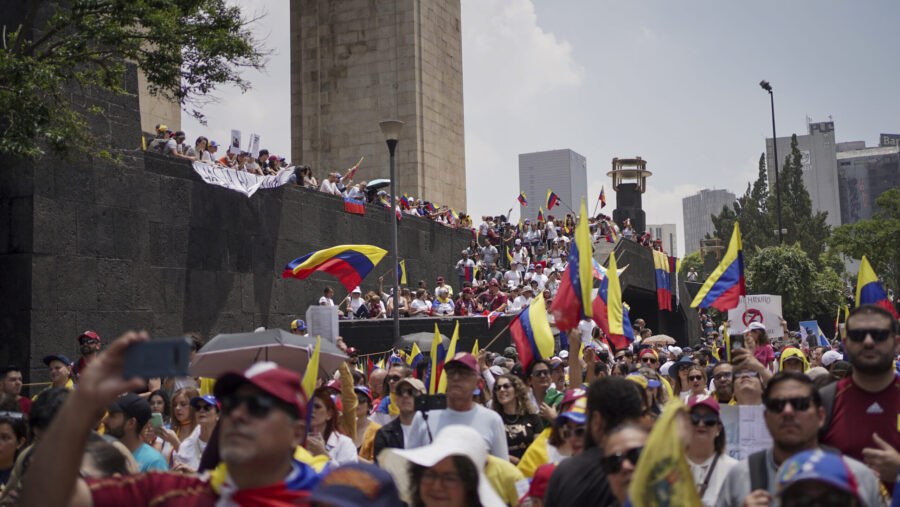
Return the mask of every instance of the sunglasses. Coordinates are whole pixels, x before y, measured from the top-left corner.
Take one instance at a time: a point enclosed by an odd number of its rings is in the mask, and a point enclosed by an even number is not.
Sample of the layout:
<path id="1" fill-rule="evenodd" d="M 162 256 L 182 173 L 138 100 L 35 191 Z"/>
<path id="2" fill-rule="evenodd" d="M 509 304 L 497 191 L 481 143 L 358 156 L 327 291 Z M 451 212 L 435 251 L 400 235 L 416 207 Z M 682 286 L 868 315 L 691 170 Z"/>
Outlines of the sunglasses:
<path id="1" fill-rule="evenodd" d="M 198 403 L 195 407 L 195 410 L 204 412 L 209 411 L 216 407 L 212 405 L 204 403 L 202 404 Z"/>
<path id="2" fill-rule="evenodd" d="M 387 378 L 388 382 L 396 382 L 402 379 L 402 378 L 404 378 L 399 375 L 389 375 Z"/>
<path id="3" fill-rule="evenodd" d="M 810 408 L 812 400 L 812 396 L 808 396 L 802 397 L 777 399 L 777 398 L 770 399 L 764 402 L 766 409 L 767 410 L 774 413 L 780 413 L 784 411 L 788 403 L 792 406 L 795 411 L 804 411 Z"/>
<path id="4" fill-rule="evenodd" d="M 714 379 L 718 381 L 731 379 L 733 374 L 729 373 L 721 373 L 714 376 Z"/>
<path id="5" fill-rule="evenodd" d="M 397 395 L 402 397 L 403 396 L 408 396 L 415 397 L 418 393 L 415 389 L 411 388 L 400 388 L 396 390 Z"/>
<path id="6" fill-rule="evenodd" d="M 642 361 L 640 362 L 645 363 L 655 364 L 659 361 L 655 358 L 651 357 L 645 357 L 640 360 Z"/>
<path id="7" fill-rule="evenodd" d="M 693 376 L 688 376 L 688 380 L 691 381 L 699 381 L 703 380 L 703 377 L 700 375 L 691 375 Z"/>
<path id="8" fill-rule="evenodd" d="M 618 361 L 624 360 L 627 357 L 623 354 L 621 355 L 614 356 L 616 357 L 614 358 Z"/>
<path id="9" fill-rule="evenodd" d="M 690 415 L 692 424 L 695 426 L 702 424 L 707 427 L 712 427 L 716 426 L 719 422 L 719 417 L 715 414 L 707 414 L 691 413 Z"/>
<path id="10" fill-rule="evenodd" d="M 560 436 L 563 440 L 567 440 L 572 437 L 583 438 L 585 434 L 586 429 L 584 425 L 580 425 L 572 429 L 566 427 L 560 428 Z"/>
<path id="11" fill-rule="evenodd" d="M 891 329 L 854 329 L 852 330 L 847 330 L 847 335 L 850 340 L 855 343 L 860 343 L 864 341 L 870 334 L 876 343 L 881 343 L 887 340 L 891 335 Z"/>
<path id="12" fill-rule="evenodd" d="M 505 384 L 497 384 L 495 387 L 495 391 L 497 391 L 509 389 L 513 389 L 513 388 L 512 384 L 507 383 Z"/>
<path id="13" fill-rule="evenodd" d="M 532 376 L 535 377 L 540 377 L 547 376 L 551 375 L 549 370 L 536 370 L 532 372 Z"/>
<path id="14" fill-rule="evenodd" d="M 620 453 L 611 454 L 600 459 L 600 464 L 605 473 L 610 474 L 614 474 L 620 472 L 623 464 L 626 459 L 633 465 L 636 465 L 642 451 L 644 447 L 636 447 Z"/>
<path id="15" fill-rule="evenodd" d="M 265 418 L 272 410 L 280 405 L 279 401 L 269 396 L 261 395 L 247 395 L 243 396 L 237 395 L 227 395 L 220 400 L 223 414 L 227 416 L 242 405 L 246 404 L 247 413 L 252 417 L 260 419 Z"/>

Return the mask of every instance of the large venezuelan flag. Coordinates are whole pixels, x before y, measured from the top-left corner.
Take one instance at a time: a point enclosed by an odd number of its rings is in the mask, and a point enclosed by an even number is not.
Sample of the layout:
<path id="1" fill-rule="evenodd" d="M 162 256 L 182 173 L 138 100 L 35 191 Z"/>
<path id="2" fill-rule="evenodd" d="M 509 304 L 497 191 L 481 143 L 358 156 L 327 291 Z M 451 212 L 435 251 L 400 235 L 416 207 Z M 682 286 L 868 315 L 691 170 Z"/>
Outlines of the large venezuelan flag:
<path id="1" fill-rule="evenodd" d="M 611 252 L 606 275 L 600 285 L 597 295 L 592 304 L 593 319 L 616 348 L 622 348 L 634 341 L 634 337 L 627 311 L 623 304 L 614 252 Z"/>
<path id="2" fill-rule="evenodd" d="M 544 298 L 539 296 L 533 299 L 532 303 L 526 307 L 518 314 L 510 325 L 510 331 L 521 362 L 525 369 L 533 360 L 548 359 L 553 356 L 554 348 L 554 340 L 547 316 Z"/>
<path id="3" fill-rule="evenodd" d="M 671 300 L 670 263 L 669 257 L 662 252 L 654 250 L 652 252 L 654 261 L 656 281 L 656 287 L 659 310 L 672 310 Z"/>
<path id="4" fill-rule="evenodd" d="M 882 307 L 891 312 L 894 318 L 898 318 L 898 312 L 887 296 L 886 292 L 873 269 L 866 256 L 863 256 L 859 270 L 858 275 L 856 294 L 856 306 L 863 304 L 874 304 Z"/>
<path id="5" fill-rule="evenodd" d="M 579 222 L 576 227 L 575 240 L 570 249 L 567 267 L 561 279 L 557 295 L 554 299 L 550 310 L 554 317 L 555 326 L 561 330 L 569 330 L 575 328 L 581 319 L 592 317 L 590 297 L 593 284 L 592 271 L 592 248 L 585 202 L 582 198 Z"/>
<path id="6" fill-rule="evenodd" d="M 723 312 L 738 306 L 740 296 L 746 295 L 742 246 L 739 224 L 735 222 L 733 234 L 726 254 L 716 269 L 710 274 L 690 305 L 692 309 L 696 307 L 707 308 L 711 307 Z"/>
<path id="7" fill-rule="evenodd" d="M 337 278 L 344 287 L 349 291 L 356 287 L 380 261 L 387 252 L 383 249 L 370 245 L 341 245 L 309 253 L 288 263 L 283 272 L 283 278 L 293 277 L 300 279 L 305 279 L 315 271 L 323 271 Z"/>

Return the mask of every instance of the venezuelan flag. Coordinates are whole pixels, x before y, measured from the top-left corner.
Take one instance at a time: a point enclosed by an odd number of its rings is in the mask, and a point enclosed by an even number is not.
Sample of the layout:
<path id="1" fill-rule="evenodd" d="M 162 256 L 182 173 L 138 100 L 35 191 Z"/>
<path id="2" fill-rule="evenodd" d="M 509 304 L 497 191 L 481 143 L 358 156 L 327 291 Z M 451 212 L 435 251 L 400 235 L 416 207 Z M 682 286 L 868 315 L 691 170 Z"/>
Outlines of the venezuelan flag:
<path id="1" fill-rule="evenodd" d="M 472 355 L 477 357 L 480 351 L 479 346 L 478 340 L 476 337 L 473 347 L 472 351 Z"/>
<path id="2" fill-rule="evenodd" d="M 514 260 L 514 259 L 511 253 L 510 254 L 510 249 L 508 246 L 506 249 L 506 253 L 507 259 L 511 265 Z"/>
<path id="3" fill-rule="evenodd" d="M 885 290 L 873 269 L 866 256 L 863 256 L 859 270 L 858 275 L 856 294 L 856 306 L 863 304 L 874 304 L 882 307 L 891 312 L 895 319 L 898 318 L 898 313 L 893 305 L 888 298 Z"/>
<path id="4" fill-rule="evenodd" d="M 411 349 L 411 352 L 407 355 L 406 362 L 413 370 L 414 376 L 418 365 L 424 357 L 416 342 L 414 343 Z"/>
<path id="5" fill-rule="evenodd" d="M 346 177 L 352 179 L 355 175 L 356 171 L 357 171 L 364 157 L 361 157 L 359 161 L 353 166 L 349 169 Z"/>
<path id="6" fill-rule="evenodd" d="M 458 348 L 459 332 L 459 321 L 457 320 L 453 334 L 448 348 L 446 352 L 445 357 L 453 358 L 456 354 Z M 445 394 L 447 386 L 447 377 L 442 374 L 438 382 L 438 387 L 437 394 Z"/>
<path id="7" fill-rule="evenodd" d="M 542 207 L 539 207 L 539 210 L 537 216 L 537 220 L 540 222 L 545 222 L 545 219 Z"/>
<path id="8" fill-rule="evenodd" d="M 561 330 L 567 330 L 575 328 L 581 319 L 591 317 L 592 313 L 590 296 L 593 284 L 592 271 L 592 248 L 585 202 L 582 198 L 579 222 L 576 227 L 575 239 L 570 249 L 567 267 L 561 279 L 558 292 L 552 303 L 550 311 L 554 316 L 556 327 Z"/>
<path id="9" fill-rule="evenodd" d="M 464 266 L 464 281 L 469 283 L 473 282 L 475 274 L 477 268 L 470 266 Z"/>
<path id="10" fill-rule="evenodd" d="M 601 186 L 601 191 L 599 196 L 599 200 L 601 204 L 601 209 L 605 207 L 606 206 L 605 191 L 604 186 Z"/>
<path id="11" fill-rule="evenodd" d="M 291 277 L 301 279 L 305 279 L 315 271 L 323 271 L 337 278 L 344 287 L 349 291 L 356 287 L 380 261 L 387 252 L 383 249 L 370 245 L 341 245 L 309 253 L 288 263 L 283 272 L 283 278 Z"/>
<path id="12" fill-rule="evenodd" d="M 547 198 L 547 204 L 548 212 L 551 210 L 553 206 L 559 203 L 559 198 L 552 190 L 548 189 Z"/>
<path id="13" fill-rule="evenodd" d="M 400 201 L 402 208 L 408 210 L 411 208 L 408 196 L 405 192 L 402 197 L 401 195 Z"/>
<path id="14" fill-rule="evenodd" d="M 306 398 L 311 404 L 313 395 L 316 388 L 316 383 L 318 374 L 321 343 L 321 337 L 317 336 L 315 348 L 310 357 L 301 382 L 301 387 Z"/>
<path id="15" fill-rule="evenodd" d="M 520 193 L 517 199 L 519 203 L 523 206 L 527 206 L 527 201 L 526 196 L 524 192 L 520 192 Z"/>
<path id="16" fill-rule="evenodd" d="M 739 224 L 735 221 L 734 230 L 727 252 L 718 266 L 709 276 L 691 304 L 692 308 L 698 307 L 707 308 L 711 307 L 723 312 L 736 307 L 740 297 L 746 295 L 742 249 L 742 244 Z"/>
<path id="17" fill-rule="evenodd" d="M 430 352 L 430 367 L 426 384 L 429 394 L 436 394 L 443 367 L 446 351 L 443 345 L 440 333 L 438 329 L 437 323 L 435 323 L 435 333 Z"/>
<path id="18" fill-rule="evenodd" d="M 605 278 L 601 282 L 597 295 L 592 304 L 593 319 L 616 348 L 621 348 L 626 346 L 634 340 L 633 332 L 627 312 L 622 300 L 621 288 L 619 282 L 614 252 L 611 252 L 610 259 Z"/>
<path id="19" fill-rule="evenodd" d="M 407 285 L 407 279 L 405 267 L 405 259 L 398 262 L 398 284 L 403 285 Z"/>
<path id="20" fill-rule="evenodd" d="M 549 323 L 543 297 L 535 297 L 531 304 L 525 307 L 515 318 L 510 325 L 510 331 L 521 362 L 526 369 L 533 360 L 548 359 L 553 356 L 554 348 L 554 339 Z"/>
<path id="21" fill-rule="evenodd" d="M 671 299 L 670 264 L 669 258 L 662 252 L 654 250 L 652 252 L 654 261 L 658 306 L 660 310 L 672 310 Z"/>

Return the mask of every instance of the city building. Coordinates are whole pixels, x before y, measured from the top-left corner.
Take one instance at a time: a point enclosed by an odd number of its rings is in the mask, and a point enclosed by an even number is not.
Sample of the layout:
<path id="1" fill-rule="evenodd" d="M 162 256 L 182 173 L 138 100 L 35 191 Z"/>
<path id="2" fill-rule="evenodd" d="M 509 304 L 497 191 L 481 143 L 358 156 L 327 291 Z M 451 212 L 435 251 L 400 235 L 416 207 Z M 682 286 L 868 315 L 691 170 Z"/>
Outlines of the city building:
<path id="1" fill-rule="evenodd" d="M 808 135 L 797 135 L 798 147 L 801 154 L 801 162 L 803 170 L 803 182 L 811 198 L 813 210 L 828 212 L 826 222 L 833 227 L 841 225 L 841 214 L 838 187 L 837 163 L 834 122 L 808 123 Z M 774 158 L 772 138 L 766 138 L 766 156 L 770 192 L 774 192 L 775 187 Z M 791 153 L 792 138 L 789 136 L 777 138 L 778 164 L 780 170 L 784 165 L 784 161 Z"/>
<path id="2" fill-rule="evenodd" d="M 390 2 L 375 2 L 368 0 L 344 0 L 339 2 L 290 1 L 291 61 L 291 116 L 292 160 L 310 166 L 320 179 L 328 172 L 345 170 L 365 156 L 357 179 L 368 180 L 389 177 L 389 154 L 379 127 L 380 120 L 396 119 L 404 122 L 396 153 L 396 192 L 450 206 L 459 211 L 466 210 L 466 197 L 460 0 L 398 0 Z"/>
<path id="3" fill-rule="evenodd" d="M 674 223 L 671 224 L 648 224 L 645 231 L 650 233 L 653 241 L 658 239 L 662 240 L 662 247 L 666 254 L 671 256 L 678 257 L 677 242 L 677 227 Z"/>
<path id="4" fill-rule="evenodd" d="M 900 187 L 900 149 L 896 144 L 892 145 L 866 148 L 862 142 L 854 143 L 839 143 L 836 156 L 841 215 L 840 220 L 842 224 L 851 224 L 860 220 L 871 219 L 873 211 L 877 209 L 875 201 L 885 190 Z"/>
<path id="5" fill-rule="evenodd" d="M 570 212 L 568 206 L 577 211 L 580 205 L 581 199 L 586 197 L 587 188 L 586 161 L 585 157 L 569 149 L 555 150 L 523 154 L 519 154 L 519 189 L 525 193 L 528 205 L 519 207 L 522 219 L 536 220 L 539 207 L 543 207 L 546 215 L 546 199 L 548 189 L 553 191 L 559 198 L 562 203 L 548 213 L 558 217 Z M 588 202 L 588 213 L 592 210 Z"/>
<path id="6" fill-rule="evenodd" d="M 702 240 L 708 235 L 711 237 L 715 235 L 715 229 L 711 219 L 711 215 L 718 215 L 725 206 L 731 206 L 736 199 L 735 194 L 723 189 L 714 190 L 704 189 L 696 194 L 683 198 L 683 214 L 685 245 L 685 256 L 690 254 L 700 249 Z"/>

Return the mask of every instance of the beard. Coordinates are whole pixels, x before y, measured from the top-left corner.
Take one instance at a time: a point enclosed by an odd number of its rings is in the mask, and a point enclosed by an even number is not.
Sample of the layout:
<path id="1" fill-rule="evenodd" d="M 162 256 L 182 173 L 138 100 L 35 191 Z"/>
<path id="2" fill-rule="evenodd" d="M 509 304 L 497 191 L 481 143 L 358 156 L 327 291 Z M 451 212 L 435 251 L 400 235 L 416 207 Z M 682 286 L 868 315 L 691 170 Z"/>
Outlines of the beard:
<path id="1" fill-rule="evenodd" d="M 870 375 L 881 374 L 892 369 L 893 365 L 893 356 L 888 353 L 882 353 L 878 351 L 878 357 L 873 360 L 864 360 L 860 357 L 863 351 L 856 353 L 850 353 L 849 350 L 847 354 L 852 365 L 853 369 L 861 373 Z"/>
<path id="2" fill-rule="evenodd" d="M 121 440 L 124 436 L 124 424 L 119 426 L 106 426 L 106 434 Z"/>

